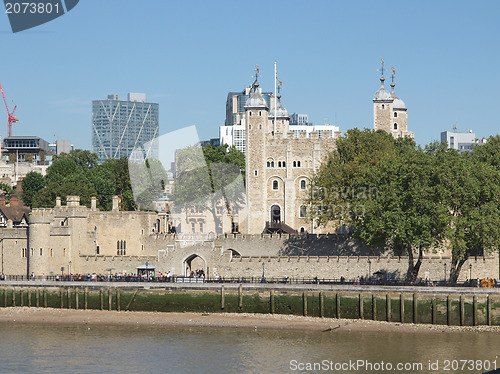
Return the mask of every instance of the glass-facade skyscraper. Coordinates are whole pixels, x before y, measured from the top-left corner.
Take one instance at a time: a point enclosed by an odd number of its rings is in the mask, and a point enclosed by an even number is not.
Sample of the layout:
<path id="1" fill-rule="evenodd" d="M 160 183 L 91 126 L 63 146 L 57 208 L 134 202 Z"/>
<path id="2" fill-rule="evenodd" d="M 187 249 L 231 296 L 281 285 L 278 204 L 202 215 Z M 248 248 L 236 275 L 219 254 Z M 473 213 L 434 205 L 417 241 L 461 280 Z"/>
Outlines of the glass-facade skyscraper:
<path id="1" fill-rule="evenodd" d="M 120 100 L 119 95 L 108 95 L 108 99 L 92 101 L 92 152 L 98 153 L 99 161 L 103 162 L 109 158 L 130 157 L 135 148 L 137 156 L 137 149 L 141 150 L 143 158 L 158 158 L 158 141 L 154 141 L 159 137 L 159 104 L 146 102 L 146 94 L 128 93 L 128 100 Z"/>

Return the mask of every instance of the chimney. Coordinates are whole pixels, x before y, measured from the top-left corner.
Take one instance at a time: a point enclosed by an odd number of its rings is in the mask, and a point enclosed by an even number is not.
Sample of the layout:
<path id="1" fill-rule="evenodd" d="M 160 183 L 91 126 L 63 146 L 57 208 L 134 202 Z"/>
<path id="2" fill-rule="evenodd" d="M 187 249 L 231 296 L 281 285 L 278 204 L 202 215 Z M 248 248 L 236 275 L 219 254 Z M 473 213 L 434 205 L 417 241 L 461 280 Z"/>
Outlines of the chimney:
<path id="1" fill-rule="evenodd" d="M 67 206 L 70 207 L 76 207 L 80 206 L 80 196 L 67 196 Z"/>
<path id="2" fill-rule="evenodd" d="M 13 207 L 18 207 L 19 205 L 19 200 L 17 196 L 17 194 L 13 194 L 11 197 L 10 202 L 10 206 Z"/>
<path id="3" fill-rule="evenodd" d="M 56 207 L 60 207 L 61 205 L 61 197 L 56 197 Z"/>
<path id="4" fill-rule="evenodd" d="M 97 201 L 96 197 L 91 197 L 91 209 L 92 211 L 96 211 L 97 209 Z"/>
<path id="5" fill-rule="evenodd" d="M 118 196 L 113 196 L 112 207 L 112 211 L 119 211 L 119 206 L 120 200 Z"/>

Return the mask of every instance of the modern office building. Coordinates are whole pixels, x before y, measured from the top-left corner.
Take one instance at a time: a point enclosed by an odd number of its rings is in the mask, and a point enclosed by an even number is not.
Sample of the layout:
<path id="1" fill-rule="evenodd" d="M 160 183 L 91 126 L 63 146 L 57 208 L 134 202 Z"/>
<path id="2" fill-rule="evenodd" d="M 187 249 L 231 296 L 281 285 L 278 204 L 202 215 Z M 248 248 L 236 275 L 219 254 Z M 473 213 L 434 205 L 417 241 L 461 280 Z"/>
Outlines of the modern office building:
<path id="1" fill-rule="evenodd" d="M 158 158 L 158 151 L 159 123 L 159 104 L 146 102 L 146 94 L 138 93 L 128 93 L 128 100 L 120 100 L 119 95 L 108 95 L 108 99 L 92 101 L 92 152 L 98 153 L 100 163 L 110 158 L 130 157 L 133 150 L 135 156 L 140 154 L 144 158 Z"/>
<path id="2" fill-rule="evenodd" d="M 49 165 L 52 158 L 52 153 L 49 149 L 49 143 L 43 139 L 35 136 L 11 136 L 3 139 L 2 152 L 2 160 L 10 163 L 21 162 L 21 163 L 26 162 L 36 165 Z"/>
<path id="3" fill-rule="evenodd" d="M 461 153 L 470 151 L 473 145 L 478 144 L 485 144 L 487 141 L 487 139 L 476 139 L 476 135 L 471 129 L 467 132 L 460 132 L 456 131 L 456 127 L 454 127 L 454 131 L 447 131 L 441 132 L 441 142 L 445 142 L 448 144 L 448 148 L 457 150 Z"/>
<path id="4" fill-rule="evenodd" d="M 75 145 L 71 144 L 71 140 L 57 140 L 53 143 L 49 144 L 49 151 L 53 152 L 55 154 L 59 155 L 63 153 L 70 153 L 70 151 L 74 150 L 74 146 Z"/>
<path id="5" fill-rule="evenodd" d="M 309 123 L 308 116 L 307 114 L 302 114 L 292 113 L 294 114 L 290 115 L 290 124 L 291 126 L 296 125 L 312 125 L 312 123 Z"/>

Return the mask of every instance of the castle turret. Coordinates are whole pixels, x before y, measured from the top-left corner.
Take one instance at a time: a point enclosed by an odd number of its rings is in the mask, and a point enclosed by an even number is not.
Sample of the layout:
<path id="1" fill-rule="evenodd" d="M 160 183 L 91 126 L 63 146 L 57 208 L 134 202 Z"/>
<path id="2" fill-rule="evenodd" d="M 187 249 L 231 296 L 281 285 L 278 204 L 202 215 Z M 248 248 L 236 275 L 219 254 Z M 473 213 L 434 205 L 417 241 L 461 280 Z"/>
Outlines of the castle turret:
<path id="1" fill-rule="evenodd" d="M 285 109 L 281 103 L 281 95 L 280 91 L 281 85 L 281 81 L 278 87 L 278 91 L 276 107 L 270 111 L 269 116 L 271 127 L 270 131 L 274 131 L 277 133 L 287 133 L 289 130 L 289 119 L 290 119 L 288 111 Z"/>
<path id="2" fill-rule="evenodd" d="M 395 75 L 395 71 L 393 67 L 392 72 L 391 95 L 393 99 L 392 112 L 392 118 L 393 122 L 392 133 L 395 138 L 408 135 L 407 120 L 407 109 L 405 103 L 401 99 L 396 96 L 394 88 L 395 86 L 394 79 Z"/>
<path id="3" fill-rule="evenodd" d="M 380 80 L 381 81 L 381 85 L 380 89 L 376 92 L 373 99 L 374 107 L 374 130 L 383 130 L 389 133 L 392 133 L 392 118 L 391 118 L 393 110 L 392 109 L 393 99 L 390 93 L 385 89 L 384 84 L 385 79 L 383 74 L 384 68 L 384 61 L 382 58 L 382 66 L 381 70 L 382 72 Z"/>
<path id="4" fill-rule="evenodd" d="M 257 232 L 261 231 L 265 225 L 265 220 L 261 213 L 265 208 L 265 200 L 261 198 L 265 195 L 265 188 L 266 188 L 264 167 L 265 163 L 265 137 L 268 120 L 269 110 L 266 102 L 262 96 L 258 81 L 258 76 L 259 70 L 256 66 L 255 82 L 251 85 L 250 96 L 245 105 L 246 129 L 246 169 L 247 215 L 247 232 Z"/>

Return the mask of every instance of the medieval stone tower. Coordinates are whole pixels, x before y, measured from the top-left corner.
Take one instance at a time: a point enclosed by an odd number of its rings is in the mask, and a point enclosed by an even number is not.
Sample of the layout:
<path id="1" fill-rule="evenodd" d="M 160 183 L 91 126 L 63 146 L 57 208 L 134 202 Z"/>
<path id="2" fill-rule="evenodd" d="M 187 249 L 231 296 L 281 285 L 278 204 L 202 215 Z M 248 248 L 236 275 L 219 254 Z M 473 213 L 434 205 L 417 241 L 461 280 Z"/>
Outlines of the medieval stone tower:
<path id="1" fill-rule="evenodd" d="M 305 200 L 310 179 L 328 152 L 335 148 L 335 138 L 341 136 L 341 131 L 329 130 L 315 131 L 293 130 L 289 123 L 289 114 L 281 103 L 281 94 L 277 95 L 276 107 L 270 110 L 262 94 L 257 78 L 251 88 L 245 107 L 246 151 L 246 192 L 247 196 L 246 217 L 240 225 L 240 231 L 249 234 L 260 234 L 264 232 L 283 232 L 288 233 L 301 232 L 318 233 L 323 230 L 332 232 L 332 228 L 315 228 L 307 218 Z"/>
<path id="2" fill-rule="evenodd" d="M 374 109 L 374 130 L 383 130 L 393 135 L 395 138 L 408 136 L 414 138 L 414 133 L 408 131 L 408 124 L 407 109 L 403 101 L 396 96 L 394 89 L 395 85 L 394 81 L 395 75 L 394 69 L 392 69 L 392 73 L 391 94 L 385 89 L 384 84 L 385 79 L 383 74 L 384 68 L 384 62 L 382 58 L 382 74 L 380 79 L 381 83 L 381 87 L 375 94 L 373 99 Z"/>

